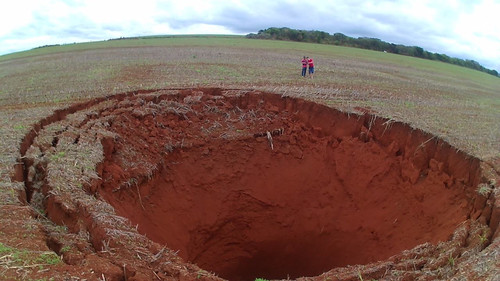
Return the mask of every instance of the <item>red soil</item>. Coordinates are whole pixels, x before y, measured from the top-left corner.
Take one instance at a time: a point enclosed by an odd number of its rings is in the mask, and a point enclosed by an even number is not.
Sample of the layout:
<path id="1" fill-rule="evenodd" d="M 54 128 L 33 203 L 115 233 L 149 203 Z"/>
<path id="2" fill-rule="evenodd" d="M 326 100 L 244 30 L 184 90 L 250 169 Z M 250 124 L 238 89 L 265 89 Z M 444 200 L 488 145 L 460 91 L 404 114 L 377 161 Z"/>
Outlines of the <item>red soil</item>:
<path id="1" fill-rule="evenodd" d="M 105 182 L 99 192 L 121 215 L 130 219 L 146 236 L 179 252 L 181 257 L 230 280 L 252 280 L 257 277 L 280 278 L 318 275 L 330 268 L 379 261 L 425 242 L 446 241 L 459 224 L 467 219 L 473 209 L 464 187 L 478 180 L 476 175 L 469 175 L 470 163 L 450 164 L 425 153 L 426 148 L 413 140 L 409 131 L 406 136 L 382 134 L 376 138 L 356 117 L 349 117 L 329 108 L 298 100 L 270 95 L 247 95 L 242 97 L 202 96 L 171 97 L 190 109 L 183 114 L 149 115 L 140 118 L 131 111 L 124 112 L 121 108 L 102 113 L 117 116 L 110 129 L 120 136 L 120 142 L 105 146 L 107 153 L 103 175 Z M 140 180 L 137 187 L 123 187 L 123 182 L 131 177 L 139 179 L 145 171 L 124 168 L 136 162 L 141 165 L 145 159 L 136 160 L 135 155 L 144 155 L 157 169 L 149 180 Z M 253 134 L 277 129 L 284 128 L 284 134 L 273 137 L 273 150 L 266 138 L 254 138 Z M 132 155 L 124 150 L 134 150 Z"/>
<path id="2" fill-rule="evenodd" d="M 303 100 L 271 94 L 246 92 L 241 90 L 198 89 L 125 94 L 80 105 L 58 113 L 43 122 L 26 139 L 21 148 L 25 166 L 25 178 L 31 166 L 38 172 L 41 183 L 27 181 L 29 201 L 37 191 L 46 195 L 45 208 L 48 216 L 56 223 L 67 225 L 73 233 L 88 231 L 90 245 L 98 252 L 81 252 L 65 259 L 65 263 L 87 265 L 97 259 L 102 268 L 94 272 L 105 274 L 108 268 L 114 273 L 105 280 L 167 280 L 218 279 L 192 265 L 193 264 L 229 280 L 253 280 L 257 277 L 272 279 L 317 275 L 328 271 L 332 274 L 313 279 L 358 280 L 358 274 L 377 279 L 405 269 L 406 281 L 439 269 L 447 263 L 450 253 L 458 257 L 480 244 L 477 237 L 490 221 L 493 234 L 499 212 L 474 190 L 481 180 L 480 161 L 458 151 L 440 139 L 401 123 L 388 121 L 369 114 L 355 115 Z M 87 138 L 97 140 L 96 149 L 102 148 L 103 162 L 97 163 L 99 179 L 85 185 L 88 193 L 108 201 L 119 216 L 105 210 L 101 201 L 89 202 L 81 190 L 49 192 L 53 188 L 46 178 L 48 163 L 57 151 L 61 139 L 76 147 Z M 65 130 L 54 133 L 41 128 L 78 111 L 86 113 L 65 122 Z M 125 217 L 153 242 L 138 234 L 118 216 Z M 369 263 L 364 269 L 330 269 L 349 265 Z M 189 264 L 162 250 L 160 244 L 174 250 Z M 63 243 L 53 238 L 49 246 L 59 253 Z M 409 270 L 405 259 L 413 259 Z M 34 190 L 34 186 L 43 186 L 41 191 Z M 149 253 L 149 258 L 140 257 Z"/>

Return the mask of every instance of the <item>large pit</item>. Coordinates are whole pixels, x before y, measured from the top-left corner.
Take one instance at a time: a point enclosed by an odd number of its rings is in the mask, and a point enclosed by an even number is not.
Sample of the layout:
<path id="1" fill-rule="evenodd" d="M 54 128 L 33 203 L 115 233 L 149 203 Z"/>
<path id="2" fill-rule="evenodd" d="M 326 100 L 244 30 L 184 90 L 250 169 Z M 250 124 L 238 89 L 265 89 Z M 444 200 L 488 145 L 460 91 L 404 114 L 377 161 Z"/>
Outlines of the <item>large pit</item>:
<path id="1" fill-rule="evenodd" d="M 87 186 L 87 191 L 108 202 L 120 216 L 128 218 L 141 234 L 175 251 L 185 260 L 228 280 L 280 279 L 315 276 L 334 268 L 380 261 L 424 243 L 436 243 L 449 240 L 459 225 L 482 214 L 476 188 L 480 181 L 479 161 L 455 149 L 440 139 L 405 124 L 367 114 L 349 114 L 312 102 L 273 94 L 238 90 L 201 89 L 193 90 L 160 91 L 139 95 L 128 95 L 99 103 L 85 113 L 85 121 L 73 117 L 77 135 L 71 129 L 59 130 L 51 143 L 56 149 L 66 133 L 78 141 L 86 131 L 96 135 L 102 146 L 102 159 L 98 166 L 99 178 Z M 33 183 L 27 183 L 31 190 L 28 199 L 36 197 Z M 66 219 L 54 215 L 60 222 Z"/>

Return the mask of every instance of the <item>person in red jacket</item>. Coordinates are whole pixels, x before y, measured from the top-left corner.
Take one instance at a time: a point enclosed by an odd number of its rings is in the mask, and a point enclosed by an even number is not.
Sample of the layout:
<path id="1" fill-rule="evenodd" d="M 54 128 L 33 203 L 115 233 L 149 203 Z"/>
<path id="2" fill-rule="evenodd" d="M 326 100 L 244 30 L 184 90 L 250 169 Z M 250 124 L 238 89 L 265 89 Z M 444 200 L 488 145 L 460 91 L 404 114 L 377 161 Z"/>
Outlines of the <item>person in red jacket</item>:
<path id="1" fill-rule="evenodd" d="M 309 77 L 312 78 L 313 78 L 314 72 L 314 62 L 312 58 L 307 57 L 308 64 L 309 70 Z"/>
<path id="2" fill-rule="evenodd" d="M 302 76 L 305 77 L 306 77 L 308 62 L 306 58 L 306 56 L 304 56 L 302 60 Z"/>

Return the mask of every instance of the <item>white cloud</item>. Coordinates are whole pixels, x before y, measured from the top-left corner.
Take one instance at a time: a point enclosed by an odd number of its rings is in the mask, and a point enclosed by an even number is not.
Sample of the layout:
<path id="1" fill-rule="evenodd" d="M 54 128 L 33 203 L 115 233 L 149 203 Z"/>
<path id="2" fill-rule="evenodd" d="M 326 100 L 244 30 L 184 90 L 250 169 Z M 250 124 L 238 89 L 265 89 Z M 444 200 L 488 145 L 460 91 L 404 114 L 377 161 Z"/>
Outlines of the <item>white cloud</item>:
<path id="1" fill-rule="evenodd" d="M 161 34 L 244 34 L 270 27 L 288 27 L 300 29 L 325 31 L 331 33 L 340 32 L 353 37 L 376 37 L 391 43 L 420 46 L 427 50 L 467 59 L 473 59 L 490 68 L 500 69 L 500 30 L 497 26 L 497 14 L 500 9 L 500 0 L 445 0 L 441 1 L 429 0 L 335 0 L 331 1 L 315 0 L 279 0 L 275 1 L 259 0 L 252 1 L 248 0 L 186 0 L 180 1 L 158 0 L 125 1 L 112 0 L 20 0 L 2 4 L 3 15 L 0 19 L 0 54 L 28 49 L 42 45 L 78 42 L 131 36 Z"/>
<path id="2" fill-rule="evenodd" d="M 459 19 L 454 27 L 454 35 L 458 42 L 459 52 L 463 54 L 474 54 L 485 59 L 489 59 L 493 61 L 493 66 L 500 70 L 500 30 L 498 26 L 498 20 L 500 8 L 500 1 L 487 0 L 482 2 L 482 5 L 478 5 L 472 8 L 470 11 L 460 14 Z"/>

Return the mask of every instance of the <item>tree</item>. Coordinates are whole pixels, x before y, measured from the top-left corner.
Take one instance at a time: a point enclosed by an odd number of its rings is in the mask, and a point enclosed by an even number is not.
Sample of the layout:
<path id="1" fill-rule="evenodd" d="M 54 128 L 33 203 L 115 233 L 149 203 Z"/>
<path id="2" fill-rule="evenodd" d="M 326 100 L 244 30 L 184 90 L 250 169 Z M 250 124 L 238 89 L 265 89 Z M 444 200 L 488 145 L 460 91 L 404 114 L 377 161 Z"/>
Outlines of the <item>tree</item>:
<path id="1" fill-rule="evenodd" d="M 423 48 L 419 47 L 415 47 L 415 56 L 418 57 L 423 58 L 424 52 Z"/>

